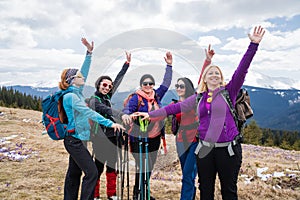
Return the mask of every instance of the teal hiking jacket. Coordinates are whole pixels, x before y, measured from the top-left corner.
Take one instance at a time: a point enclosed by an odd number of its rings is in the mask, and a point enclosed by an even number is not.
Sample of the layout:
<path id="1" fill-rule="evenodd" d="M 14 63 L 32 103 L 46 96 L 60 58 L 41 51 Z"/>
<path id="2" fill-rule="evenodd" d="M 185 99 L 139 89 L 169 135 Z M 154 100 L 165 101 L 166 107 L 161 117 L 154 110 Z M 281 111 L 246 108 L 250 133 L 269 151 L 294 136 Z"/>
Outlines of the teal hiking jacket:
<path id="1" fill-rule="evenodd" d="M 89 119 L 94 121 L 104 126 L 111 127 L 114 123 L 110 120 L 105 118 L 101 115 L 91 109 L 87 106 L 85 102 L 85 98 L 82 93 L 83 87 L 76 87 L 72 85 L 65 89 L 70 92 L 63 96 L 63 106 L 66 112 L 68 119 L 68 123 L 67 128 L 68 132 L 72 134 L 72 136 L 81 140 L 86 140 L 84 141 L 90 140 L 90 126 Z M 84 62 L 80 71 L 86 79 L 88 74 L 91 62 L 91 54 L 87 54 Z"/>

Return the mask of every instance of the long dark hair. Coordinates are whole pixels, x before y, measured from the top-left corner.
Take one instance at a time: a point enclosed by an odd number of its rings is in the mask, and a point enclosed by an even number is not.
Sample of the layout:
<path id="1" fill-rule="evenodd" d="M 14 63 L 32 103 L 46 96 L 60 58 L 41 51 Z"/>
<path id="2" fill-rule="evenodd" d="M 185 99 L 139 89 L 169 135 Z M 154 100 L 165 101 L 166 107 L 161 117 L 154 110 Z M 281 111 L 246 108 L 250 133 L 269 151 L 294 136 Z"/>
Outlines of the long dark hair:
<path id="1" fill-rule="evenodd" d="M 181 78 L 180 78 L 176 81 L 178 82 L 180 80 L 184 82 L 185 86 L 186 90 L 185 88 L 185 93 L 184 97 L 186 98 L 194 94 L 195 94 L 195 90 L 192 82 L 189 78 L 183 77 Z"/>

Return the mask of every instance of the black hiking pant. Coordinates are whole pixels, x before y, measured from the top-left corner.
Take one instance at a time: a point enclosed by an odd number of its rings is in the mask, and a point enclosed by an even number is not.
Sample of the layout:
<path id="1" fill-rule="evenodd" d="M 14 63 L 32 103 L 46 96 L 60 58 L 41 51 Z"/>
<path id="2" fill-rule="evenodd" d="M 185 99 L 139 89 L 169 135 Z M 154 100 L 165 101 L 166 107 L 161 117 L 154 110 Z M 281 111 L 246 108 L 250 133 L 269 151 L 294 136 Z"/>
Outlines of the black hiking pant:
<path id="1" fill-rule="evenodd" d="M 82 172 L 84 172 L 84 176 L 82 180 L 81 191 L 81 195 L 80 200 L 93 200 L 94 189 L 97 181 L 98 173 L 96 166 L 93 160 L 91 155 L 83 141 L 80 140 L 71 136 L 69 136 L 64 139 L 64 144 L 65 148 L 70 155 L 69 158 L 69 164 L 67 172 L 65 179 L 64 194 L 64 200 L 78 200 L 78 193 L 80 185 L 81 178 Z"/>
<path id="2" fill-rule="evenodd" d="M 238 200 L 237 191 L 237 186 L 238 174 L 241 166 L 242 160 L 242 152 L 241 143 L 232 146 L 234 152 L 234 156 L 230 156 L 227 147 L 223 147 L 211 148 L 205 146 L 201 149 L 202 153 L 206 151 L 205 156 L 200 158 L 197 155 L 197 166 L 199 179 L 200 199 L 203 200 L 214 200 L 214 194 L 216 175 L 217 173 L 220 180 L 221 188 L 222 200 Z"/>

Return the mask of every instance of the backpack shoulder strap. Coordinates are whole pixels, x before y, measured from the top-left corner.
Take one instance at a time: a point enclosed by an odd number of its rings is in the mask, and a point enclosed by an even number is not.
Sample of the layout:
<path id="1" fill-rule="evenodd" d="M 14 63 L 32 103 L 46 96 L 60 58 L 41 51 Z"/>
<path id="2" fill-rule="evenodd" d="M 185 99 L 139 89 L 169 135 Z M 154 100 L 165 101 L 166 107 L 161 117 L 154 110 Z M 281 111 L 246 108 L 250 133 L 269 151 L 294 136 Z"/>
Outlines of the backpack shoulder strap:
<path id="1" fill-rule="evenodd" d="M 238 124 L 238 119 L 236 111 L 230 98 L 229 93 L 227 89 L 223 89 L 222 91 L 221 89 L 221 93 L 222 97 L 226 100 L 225 101 L 228 105 L 230 109 L 230 111 L 232 115 L 234 118 L 237 128 L 239 129 Z"/>
<path id="2" fill-rule="evenodd" d="M 71 91 L 66 90 L 62 90 L 56 95 L 55 99 L 56 98 L 58 109 L 59 118 L 61 122 L 67 124 L 68 122 L 68 120 L 66 112 L 63 105 L 63 96 Z"/>
<path id="3" fill-rule="evenodd" d="M 196 101 L 195 105 L 196 109 L 195 114 L 197 118 L 198 116 L 198 111 L 201 100 L 203 96 L 203 93 L 198 93 L 196 99 L 195 103 Z"/>
<path id="4" fill-rule="evenodd" d="M 61 90 L 57 91 L 54 95 L 51 96 L 53 97 L 55 101 L 58 101 L 61 97 L 70 92 L 71 91 L 65 90 Z"/>
<path id="5" fill-rule="evenodd" d="M 101 98 L 95 95 L 92 95 L 91 98 L 94 98 L 97 99 L 101 104 L 102 102 Z"/>
<path id="6" fill-rule="evenodd" d="M 198 93 L 197 97 L 196 98 L 196 104 L 198 104 L 201 100 L 203 96 L 203 93 Z"/>
<path id="7" fill-rule="evenodd" d="M 142 97 L 138 94 L 136 92 L 138 99 L 138 103 L 137 110 L 139 110 L 140 106 L 143 105 L 144 105 Z"/>

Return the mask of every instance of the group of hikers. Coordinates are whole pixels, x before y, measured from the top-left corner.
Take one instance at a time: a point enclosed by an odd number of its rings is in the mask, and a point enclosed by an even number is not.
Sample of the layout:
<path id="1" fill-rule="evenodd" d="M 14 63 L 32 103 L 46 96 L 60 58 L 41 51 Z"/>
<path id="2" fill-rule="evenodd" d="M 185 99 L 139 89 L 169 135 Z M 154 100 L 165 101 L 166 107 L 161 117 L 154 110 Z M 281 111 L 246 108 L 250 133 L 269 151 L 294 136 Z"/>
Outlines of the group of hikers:
<path id="1" fill-rule="evenodd" d="M 250 65 L 265 32 L 263 28 L 259 26 L 254 28 L 253 33 L 248 35 L 250 42 L 247 50 L 229 82 L 225 84 L 223 75 L 220 67 L 210 64 L 215 52 L 210 46 L 205 50 L 206 58 L 204 62 L 196 89 L 190 79 L 185 77 L 180 77 L 175 85 L 178 98 L 165 107 L 162 106 L 161 101 L 170 87 L 172 79 L 173 58 L 171 53 L 167 52 L 164 58 L 166 63 L 165 73 L 162 82 L 158 87 L 154 77 L 150 74 L 145 74 L 140 77 L 139 89 L 134 92 L 122 110 L 112 108 L 111 99 L 129 68 L 131 60 L 131 54 L 126 51 L 126 61 L 114 81 L 110 76 L 104 75 L 99 77 L 95 82 L 95 92 L 88 100 L 83 96 L 82 91 L 89 72 L 94 43 L 82 38 L 82 43 L 87 49 L 85 59 L 81 69 L 66 69 L 62 71 L 59 89 L 70 91 L 63 96 L 63 106 L 68 119 L 67 130 L 69 134 L 64 139 L 64 145 L 69 155 L 69 162 L 64 184 L 64 200 L 78 200 L 79 190 L 81 184 L 80 200 L 100 199 L 100 178 L 106 165 L 106 198 L 111 200 L 118 199 L 117 192 L 117 175 L 118 149 L 122 147 L 122 142 L 118 139 L 124 137 L 123 133 L 128 133 L 130 151 L 135 161 L 135 178 L 132 196 L 132 200 L 155 200 L 150 194 L 150 179 L 157 157 L 157 153 L 161 145 L 161 138 L 165 135 L 164 119 L 168 116 L 172 115 L 172 132 L 176 137 L 176 147 L 182 172 L 182 184 L 180 200 L 194 200 L 196 195 L 195 179 L 198 174 L 198 180 L 201 200 L 210 200 L 214 199 L 215 182 L 217 173 L 220 180 L 222 199 L 238 199 L 237 186 L 238 175 L 242 161 L 242 148 L 238 139 L 239 131 L 228 105 L 220 94 L 222 90 L 227 90 L 232 103 L 235 104 L 236 97 L 243 84 Z M 87 147 L 87 140 L 92 142 L 93 157 Z"/>

